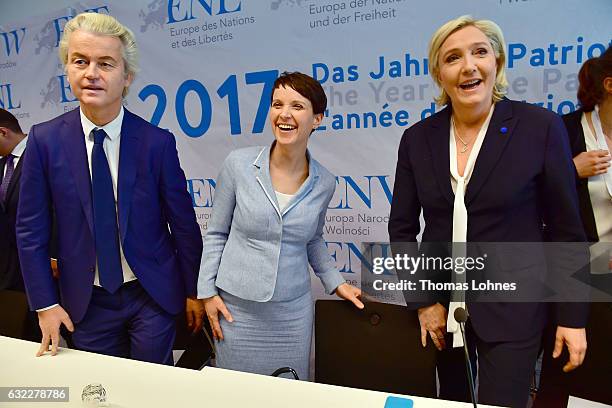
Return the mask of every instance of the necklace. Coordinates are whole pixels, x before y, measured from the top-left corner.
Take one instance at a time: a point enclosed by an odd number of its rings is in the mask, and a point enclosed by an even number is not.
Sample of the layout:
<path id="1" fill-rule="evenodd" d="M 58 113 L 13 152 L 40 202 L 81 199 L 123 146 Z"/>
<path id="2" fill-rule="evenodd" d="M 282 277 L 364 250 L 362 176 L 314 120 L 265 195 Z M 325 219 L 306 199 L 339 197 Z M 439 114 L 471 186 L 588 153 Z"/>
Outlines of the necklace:
<path id="1" fill-rule="evenodd" d="M 459 134 L 457 130 L 456 125 L 454 119 L 452 121 L 454 133 L 461 143 L 463 145 L 460 150 L 460 154 L 463 154 L 467 152 L 469 145 L 472 142 L 466 142 Z"/>

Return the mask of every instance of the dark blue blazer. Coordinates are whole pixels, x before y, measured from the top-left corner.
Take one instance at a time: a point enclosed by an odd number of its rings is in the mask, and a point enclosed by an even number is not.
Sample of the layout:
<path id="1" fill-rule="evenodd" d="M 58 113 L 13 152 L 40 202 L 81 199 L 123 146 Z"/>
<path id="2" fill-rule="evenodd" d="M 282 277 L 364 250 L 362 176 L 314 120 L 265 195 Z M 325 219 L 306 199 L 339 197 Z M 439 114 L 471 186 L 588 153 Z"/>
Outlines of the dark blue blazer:
<path id="1" fill-rule="evenodd" d="M 24 291 L 23 282 L 20 270 L 15 233 L 15 226 L 17 207 L 19 200 L 19 185 L 24 154 L 15 167 L 14 172 L 9 183 L 4 203 L 0 203 L 0 289 L 6 289 Z M 0 183 L 3 181 L 6 158 L 0 159 Z"/>
<path id="2" fill-rule="evenodd" d="M 468 213 L 467 242 L 540 242 L 548 239 L 557 242 L 583 242 L 585 238 L 579 214 L 573 165 L 565 128 L 559 116 L 544 109 L 524 103 L 504 99 L 497 103 L 466 191 L 465 202 Z M 419 218 L 422 210 L 425 223 L 421 242 L 441 243 L 452 241 L 453 193 L 450 178 L 449 139 L 451 106 L 432 116 L 419 122 L 406 130 L 400 142 L 389 225 L 391 242 L 414 242 L 421 229 Z M 546 316 L 546 305 L 535 303 L 468 303 L 472 326 L 484 341 L 500 341 L 526 339 L 540 331 L 544 327 Z M 559 305 L 558 324 L 570 327 L 584 327 L 587 315 L 585 306 Z M 515 255 L 516 267 L 520 269 L 525 259 Z M 548 231 L 545 237 L 544 224 Z"/>
<path id="3" fill-rule="evenodd" d="M 27 154 L 23 160 L 20 195 L 17 219 L 17 239 L 21 266 L 30 307 L 35 310 L 60 302 L 75 322 L 79 322 L 85 314 L 91 297 L 96 261 L 90 174 L 79 108 L 51 120 L 31 127 L 27 144 Z M 169 313 L 179 313 L 184 306 L 186 296 L 195 296 L 197 279 L 202 249 L 202 239 L 190 198 L 187 192 L 185 175 L 180 166 L 174 137 L 171 133 L 156 127 L 125 109 L 121 132 L 118 184 L 117 189 L 119 232 L 124 254 L 128 263 L 141 284 L 151 297 Z M 53 280 L 49 263 L 49 244 L 51 231 L 52 211 L 56 215 L 58 265 L 60 272 L 59 285 Z"/>
<path id="4" fill-rule="evenodd" d="M 598 242 L 599 238 L 598 234 L 588 186 L 588 178 L 580 178 L 576 172 L 576 180 L 580 206 L 580 211 L 586 235 L 589 242 Z M 585 138 L 581 122 L 584 111 L 580 109 L 565 115 L 562 118 L 568 131 L 569 140 L 570 144 L 572 157 L 576 156 L 583 152 L 587 152 Z"/>

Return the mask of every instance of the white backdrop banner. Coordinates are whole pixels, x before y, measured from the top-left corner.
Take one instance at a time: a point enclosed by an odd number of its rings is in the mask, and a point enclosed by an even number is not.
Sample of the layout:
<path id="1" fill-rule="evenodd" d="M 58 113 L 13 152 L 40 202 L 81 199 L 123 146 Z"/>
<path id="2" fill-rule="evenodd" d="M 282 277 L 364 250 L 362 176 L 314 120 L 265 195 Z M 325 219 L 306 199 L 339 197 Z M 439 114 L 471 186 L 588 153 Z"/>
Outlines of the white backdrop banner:
<path id="1" fill-rule="evenodd" d="M 181 162 L 188 179 L 187 186 L 204 236 L 214 200 L 215 181 L 222 162 L 231 150 L 244 146 L 270 144 L 273 138 L 267 119 L 272 83 L 281 71 L 297 71 L 310 74 L 322 83 L 329 100 L 323 125 L 311 138 L 310 149 L 314 156 L 337 176 L 336 191 L 328 210 L 325 236 L 329 251 L 347 280 L 359 284 L 360 263 L 368 261 L 362 253 L 361 242 L 388 242 L 387 226 L 398 144 L 403 130 L 439 109 L 432 103 L 437 91 L 428 73 L 427 44 L 435 29 L 448 20 L 464 14 L 495 20 L 506 34 L 510 98 L 537 104 L 562 115 L 576 109 L 577 72 L 584 60 L 601 54 L 612 41 L 612 2 L 608 0 L 569 1 L 543 0 L 167 0 L 110 0 L 76 2 L 69 8 L 0 27 L 0 106 L 14 113 L 26 131 L 32 125 L 78 107 L 56 52 L 64 25 L 73 16 L 84 11 L 112 14 L 135 32 L 141 53 L 141 68 L 126 100 L 127 108 L 176 135 Z M 314 295 L 322 297 L 322 290 L 317 281 Z"/>

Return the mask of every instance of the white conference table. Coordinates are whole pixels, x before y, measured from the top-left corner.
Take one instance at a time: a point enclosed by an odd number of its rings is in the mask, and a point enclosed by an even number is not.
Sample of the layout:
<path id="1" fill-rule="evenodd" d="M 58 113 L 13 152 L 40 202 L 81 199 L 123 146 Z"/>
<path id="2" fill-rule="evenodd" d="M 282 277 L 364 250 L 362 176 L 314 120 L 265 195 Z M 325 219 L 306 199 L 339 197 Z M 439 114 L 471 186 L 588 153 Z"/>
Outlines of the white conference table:
<path id="1" fill-rule="evenodd" d="M 608 408 L 612 407 L 612 405 L 609 405 L 601 403 L 591 401 L 576 397 L 570 396 L 568 399 L 568 403 L 567 408 Z"/>
<path id="2" fill-rule="evenodd" d="M 190 370 L 101 355 L 69 349 L 61 349 L 57 356 L 34 357 L 39 345 L 35 343 L 0 336 L 0 387 L 69 387 L 70 397 L 69 402 L 57 403 L 35 402 L 0 402 L 0 407 L 82 407 L 81 393 L 86 384 L 99 383 L 105 387 L 110 407 L 172 407 L 309 408 L 349 407 L 354 408 L 437 408 L 472 407 L 468 404 L 415 397 L 401 396 L 379 392 L 277 378 L 207 367 L 201 371 Z M 386 401 L 392 396 L 401 398 L 393 403 Z"/>

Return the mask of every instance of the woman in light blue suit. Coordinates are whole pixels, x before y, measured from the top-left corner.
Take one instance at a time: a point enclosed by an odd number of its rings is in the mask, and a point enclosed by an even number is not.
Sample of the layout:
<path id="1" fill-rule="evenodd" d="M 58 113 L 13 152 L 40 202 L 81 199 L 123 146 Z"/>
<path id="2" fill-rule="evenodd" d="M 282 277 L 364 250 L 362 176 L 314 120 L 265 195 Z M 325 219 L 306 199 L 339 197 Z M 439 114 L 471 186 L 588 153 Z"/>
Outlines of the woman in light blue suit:
<path id="1" fill-rule="evenodd" d="M 269 375 L 280 367 L 289 366 L 295 369 L 302 380 L 307 378 L 312 331 L 313 309 L 308 263 L 322 281 L 325 291 L 351 301 L 359 308 L 364 308 L 360 300 L 361 291 L 345 282 L 327 251 L 322 235 L 326 211 L 335 189 L 335 177 L 309 155 L 307 144 L 311 133 L 320 125 L 327 100 L 321 85 L 311 77 L 297 72 L 282 74 L 274 84 L 269 117 L 275 140 L 270 147 L 251 147 L 234 151 L 227 157 L 217 180 L 214 209 L 205 240 L 203 257 L 198 284 L 198 297 L 203 299 L 216 342 L 218 367 Z"/>

